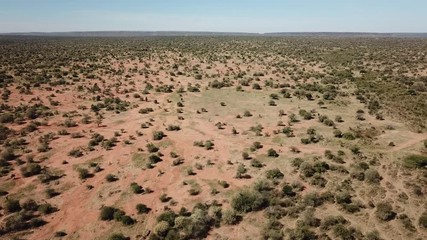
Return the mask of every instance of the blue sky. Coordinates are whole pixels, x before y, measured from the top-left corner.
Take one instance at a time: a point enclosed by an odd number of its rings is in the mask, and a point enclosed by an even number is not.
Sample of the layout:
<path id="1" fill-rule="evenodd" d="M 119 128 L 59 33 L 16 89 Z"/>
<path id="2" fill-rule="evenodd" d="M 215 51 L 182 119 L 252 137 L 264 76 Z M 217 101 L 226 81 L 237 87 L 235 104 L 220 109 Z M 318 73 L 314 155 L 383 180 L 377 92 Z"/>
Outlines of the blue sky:
<path id="1" fill-rule="evenodd" d="M 134 30 L 141 31 L 213 31 L 236 32 L 308 32 L 312 31 L 343 32 L 427 32 L 427 0 L 0 0 L 0 32 L 25 32 L 84 31 Z"/>

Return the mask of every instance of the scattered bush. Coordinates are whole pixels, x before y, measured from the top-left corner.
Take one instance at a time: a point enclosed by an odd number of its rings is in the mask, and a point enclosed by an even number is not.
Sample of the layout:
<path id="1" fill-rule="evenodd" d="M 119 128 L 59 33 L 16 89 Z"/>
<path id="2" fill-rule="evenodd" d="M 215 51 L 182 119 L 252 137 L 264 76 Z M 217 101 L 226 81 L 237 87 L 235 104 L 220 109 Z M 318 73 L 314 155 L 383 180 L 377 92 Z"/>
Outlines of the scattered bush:
<path id="1" fill-rule="evenodd" d="M 227 210 L 223 212 L 222 217 L 222 221 L 227 225 L 232 225 L 236 224 L 240 221 L 240 217 L 236 211 L 232 209 L 227 209 Z"/>
<path id="2" fill-rule="evenodd" d="M 20 205 L 19 200 L 8 199 L 5 201 L 4 208 L 6 211 L 6 212 L 10 213 L 17 212 L 21 210 L 21 206 Z"/>
<path id="3" fill-rule="evenodd" d="M 423 212 L 419 218 L 418 223 L 420 227 L 427 229 L 427 211 L 426 211 L 424 212 Z"/>
<path id="4" fill-rule="evenodd" d="M 267 200 L 261 193 L 253 191 L 245 190 L 239 192 L 232 198 L 231 203 L 231 205 L 235 211 L 246 213 L 247 212 L 256 211 L 260 210 L 264 208 L 268 205 L 268 201 Z"/>
<path id="5" fill-rule="evenodd" d="M 271 157 L 278 157 L 279 155 L 274 149 L 270 148 L 267 153 L 268 156 Z"/>
<path id="6" fill-rule="evenodd" d="M 129 238 L 124 236 L 124 235 L 120 233 L 116 233 L 114 234 L 113 234 L 107 239 L 112 240 L 129 240 Z"/>
<path id="7" fill-rule="evenodd" d="M 393 208 L 390 203 L 385 202 L 381 202 L 383 203 L 379 203 L 376 207 L 376 211 L 375 213 L 378 218 L 384 221 L 389 221 L 395 218 L 396 214 L 393 210 Z"/>
<path id="8" fill-rule="evenodd" d="M 36 163 L 29 163 L 25 166 L 21 168 L 21 172 L 24 177 L 28 177 L 33 176 L 39 174 L 40 174 L 42 169 L 40 165 Z"/>
<path id="9" fill-rule="evenodd" d="M 142 187 L 135 182 L 134 182 L 130 184 L 131 189 L 133 193 L 138 194 L 142 193 L 144 192 Z"/>
<path id="10" fill-rule="evenodd" d="M 107 176 L 106 174 L 105 180 L 106 178 L 107 182 L 113 182 L 118 180 L 118 177 L 112 174 L 108 174 Z"/>
<path id="11" fill-rule="evenodd" d="M 144 204 L 138 204 L 137 203 L 136 208 L 138 214 L 143 214 L 148 213 L 151 209 Z"/>
<path id="12" fill-rule="evenodd" d="M 79 177 L 81 179 L 86 179 L 90 177 L 91 176 L 88 170 L 84 168 L 80 168 L 76 171 L 78 171 Z"/>
<path id="13" fill-rule="evenodd" d="M 284 174 L 277 168 L 269 170 L 266 171 L 266 178 L 269 179 L 282 179 L 284 176 Z"/>
<path id="14" fill-rule="evenodd" d="M 377 170 L 373 169 L 369 169 L 365 171 L 365 178 L 366 182 L 373 184 L 376 184 L 380 182 L 382 178 L 380 174 L 379 174 Z"/>
<path id="15" fill-rule="evenodd" d="M 153 132 L 153 140 L 157 140 L 155 141 L 161 140 L 166 136 L 162 131 L 157 131 Z"/>
<path id="16" fill-rule="evenodd" d="M 427 167 L 427 156 L 423 155 L 409 155 L 411 156 L 407 156 L 404 160 L 404 166 L 408 168 L 423 168 Z"/>

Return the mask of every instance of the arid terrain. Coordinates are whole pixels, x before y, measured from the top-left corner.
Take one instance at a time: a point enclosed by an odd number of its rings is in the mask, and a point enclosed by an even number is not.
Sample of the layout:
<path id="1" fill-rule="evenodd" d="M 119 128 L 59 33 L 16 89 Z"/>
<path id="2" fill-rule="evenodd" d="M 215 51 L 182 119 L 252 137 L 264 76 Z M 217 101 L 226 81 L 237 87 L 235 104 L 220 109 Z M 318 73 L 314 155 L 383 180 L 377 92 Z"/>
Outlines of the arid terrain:
<path id="1" fill-rule="evenodd" d="M 427 239 L 427 38 L 324 37 L 115 37 L 25 37 L 3 36 L 0 40 L 0 239 L 292 239 Z"/>

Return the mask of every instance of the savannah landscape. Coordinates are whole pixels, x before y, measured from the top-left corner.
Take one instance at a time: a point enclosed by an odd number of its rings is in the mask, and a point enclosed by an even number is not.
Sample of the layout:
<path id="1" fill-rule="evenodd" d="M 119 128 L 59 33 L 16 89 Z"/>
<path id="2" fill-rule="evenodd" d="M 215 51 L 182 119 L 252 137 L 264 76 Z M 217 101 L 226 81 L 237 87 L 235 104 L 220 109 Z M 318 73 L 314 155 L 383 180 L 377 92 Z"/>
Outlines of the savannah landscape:
<path id="1" fill-rule="evenodd" d="M 281 36 L 95 37 L 59 37 L 1 36 L 0 41 L 0 239 L 266 239 L 367 239 L 427 239 L 427 39 L 398 37 Z"/>

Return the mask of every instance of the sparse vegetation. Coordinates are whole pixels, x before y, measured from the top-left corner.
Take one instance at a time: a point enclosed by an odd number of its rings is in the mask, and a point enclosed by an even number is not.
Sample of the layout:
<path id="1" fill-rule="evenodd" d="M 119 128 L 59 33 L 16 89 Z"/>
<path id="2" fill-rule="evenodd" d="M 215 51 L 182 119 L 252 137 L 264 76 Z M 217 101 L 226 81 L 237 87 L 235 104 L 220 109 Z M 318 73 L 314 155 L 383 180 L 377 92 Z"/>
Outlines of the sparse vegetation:
<path id="1" fill-rule="evenodd" d="M 48 238 L 167 239 L 241 238 L 246 239 L 388 239 L 427 239 L 427 222 L 425 181 L 427 162 L 426 118 L 426 40 L 422 38 L 304 36 L 286 37 L 215 36 L 203 37 L 67 38 L 1 36 L 0 41 L 0 150 L 0 193 L 1 199 L 0 238 Z M 91 216 L 103 221 L 101 233 Z"/>

